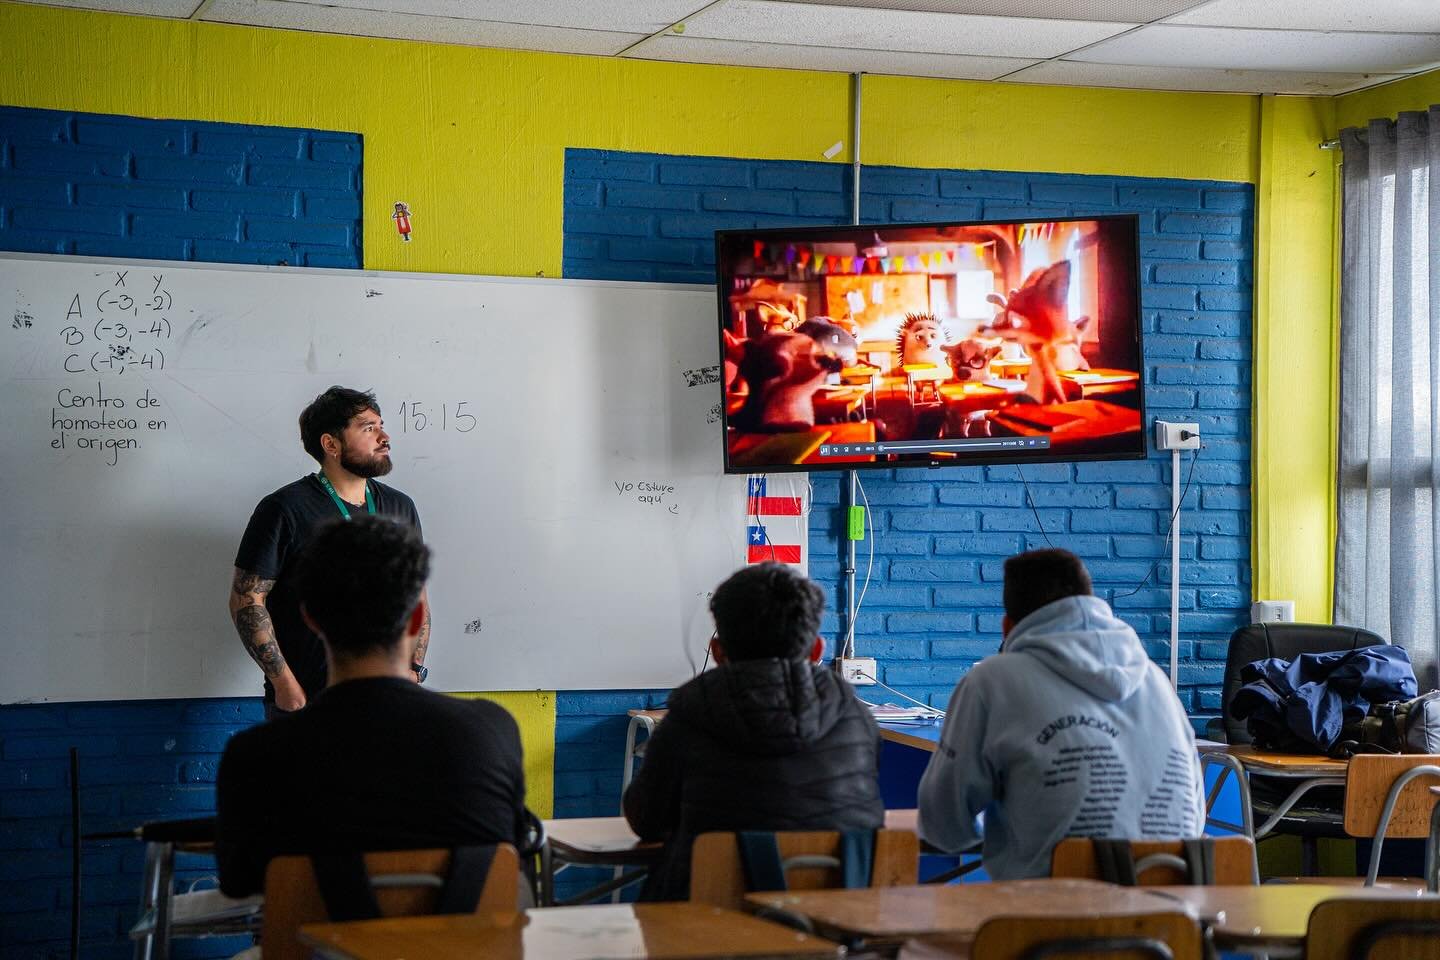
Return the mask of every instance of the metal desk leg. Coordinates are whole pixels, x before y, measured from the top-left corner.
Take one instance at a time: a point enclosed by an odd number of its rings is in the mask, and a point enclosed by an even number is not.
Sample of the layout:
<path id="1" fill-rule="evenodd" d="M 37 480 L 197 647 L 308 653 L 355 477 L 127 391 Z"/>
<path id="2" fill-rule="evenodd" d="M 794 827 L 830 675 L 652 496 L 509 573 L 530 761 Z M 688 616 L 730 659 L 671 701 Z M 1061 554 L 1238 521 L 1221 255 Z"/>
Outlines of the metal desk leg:
<path id="1" fill-rule="evenodd" d="M 553 852 L 548 839 L 542 846 L 540 851 L 541 867 L 541 906 L 547 907 L 555 905 L 554 885 L 555 881 L 555 870 Z"/>
<path id="2" fill-rule="evenodd" d="M 135 960 L 169 960 L 172 911 L 174 845 L 168 842 L 152 841 L 147 844 L 140 905 L 140 923 L 148 923 L 148 928 L 136 941 Z"/>
<path id="3" fill-rule="evenodd" d="M 637 732 L 642 725 L 646 731 L 647 739 L 653 735 L 656 723 L 652 717 L 641 715 L 631 717 L 627 729 L 624 763 L 622 774 L 622 804 L 624 794 L 633 777 L 637 743 Z M 621 891 L 618 887 L 611 896 L 611 903 L 620 903 Z M 614 879 L 618 881 L 624 874 L 624 868 L 618 865 L 614 871 Z"/>

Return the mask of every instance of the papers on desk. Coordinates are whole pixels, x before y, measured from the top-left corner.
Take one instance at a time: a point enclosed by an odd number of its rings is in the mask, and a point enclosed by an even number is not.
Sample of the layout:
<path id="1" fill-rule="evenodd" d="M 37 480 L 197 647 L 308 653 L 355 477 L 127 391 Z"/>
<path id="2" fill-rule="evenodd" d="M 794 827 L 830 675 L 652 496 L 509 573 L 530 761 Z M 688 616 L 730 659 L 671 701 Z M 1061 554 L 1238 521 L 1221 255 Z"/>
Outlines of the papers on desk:
<path id="1" fill-rule="evenodd" d="M 174 895 L 171 901 L 173 923 L 177 924 L 247 917 L 260 912 L 263 904 L 263 896 L 259 895 L 238 899 L 225 896 L 219 889 L 206 889 Z"/>
<path id="2" fill-rule="evenodd" d="M 899 706 L 890 703 L 880 704 L 871 703 L 861 700 L 869 709 L 876 720 L 883 722 L 912 721 L 932 721 L 941 719 L 945 716 L 943 711 L 919 705 Z"/>

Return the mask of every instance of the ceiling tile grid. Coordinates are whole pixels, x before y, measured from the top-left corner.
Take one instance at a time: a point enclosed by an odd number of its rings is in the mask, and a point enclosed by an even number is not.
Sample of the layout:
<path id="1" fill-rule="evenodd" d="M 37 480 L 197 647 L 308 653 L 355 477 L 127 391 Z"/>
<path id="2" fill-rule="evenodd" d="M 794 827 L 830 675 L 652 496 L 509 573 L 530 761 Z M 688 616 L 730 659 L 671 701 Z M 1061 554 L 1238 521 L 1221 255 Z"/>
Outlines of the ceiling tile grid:
<path id="1" fill-rule="evenodd" d="M 1440 67 L 1440 0 L 858 0 L 265 0 L 42 0 L 49 4 L 167 18 L 188 18 L 274 28 L 503 48 L 694 63 L 1026 83 L 1216 92 L 1327 95 L 1349 92 Z"/>

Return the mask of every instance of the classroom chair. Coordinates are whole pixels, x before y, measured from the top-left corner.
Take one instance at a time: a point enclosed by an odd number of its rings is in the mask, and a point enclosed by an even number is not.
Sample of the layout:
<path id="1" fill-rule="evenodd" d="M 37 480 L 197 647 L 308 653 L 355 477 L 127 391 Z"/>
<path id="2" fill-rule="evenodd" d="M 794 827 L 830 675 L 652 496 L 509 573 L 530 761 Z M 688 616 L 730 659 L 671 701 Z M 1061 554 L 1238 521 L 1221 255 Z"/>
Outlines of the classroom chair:
<path id="1" fill-rule="evenodd" d="M 1253 743 L 1245 722 L 1230 717 L 1229 706 L 1242 684 L 1239 674 L 1245 665 L 1257 660 L 1273 658 L 1291 660 L 1302 654 L 1341 651 L 1388 643 L 1382 636 L 1364 629 L 1339 625 L 1300 623 L 1263 623 L 1241 626 L 1230 637 L 1221 696 L 1221 716 L 1210 721 L 1206 737 L 1231 744 L 1247 745 Z M 1261 774 L 1246 775 L 1235 765 L 1225 764 L 1222 757 L 1202 757 L 1202 768 L 1212 763 L 1222 763 L 1222 772 L 1210 795 L 1216 795 L 1228 774 L 1235 773 L 1245 797 L 1254 804 L 1249 819 L 1269 820 L 1277 812 L 1281 813 L 1267 833 L 1299 836 L 1302 845 L 1303 873 L 1315 874 L 1318 864 L 1318 839 L 1345 837 L 1341 824 L 1341 800 L 1337 787 L 1324 782 L 1272 777 Z"/>
<path id="2" fill-rule="evenodd" d="M 1052 854 L 1052 877 L 1093 879 L 1133 886 L 1202 884 L 1207 885 L 1253 885 L 1259 880 L 1253 841 L 1246 837 L 1231 836 L 1187 841 L 1137 841 L 1069 838 L 1058 843 Z"/>
<path id="3" fill-rule="evenodd" d="M 1196 919 L 1180 912 L 1102 917 L 1000 917 L 985 922 L 977 932 L 969 956 L 986 960 L 1049 960 L 1053 958 L 1113 958 L 1127 960 L 1202 960 L 1203 933 Z"/>
<path id="4" fill-rule="evenodd" d="M 337 866 L 335 861 L 303 855 L 275 857 L 268 865 L 265 881 L 265 912 L 261 935 L 263 960 L 304 960 L 310 953 L 297 939 L 298 928 L 305 924 L 364 918 L 363 912 L 354 916 L 334 915 L 322 890 L 316 868 L 326 873 L 331 898 L 346 893 L 346 900 L 373 898 L 374 915 L 387 917 L 441 913 L 465 913 L 516 912 L 519 908 L 519 857 L 514 847 L 504 843 L 489 847 L 462 848 L 461 856 L 493 849 L 493 855 L 482 881 L 452 868 L 452 851 L 439 849 L 363 853 L 363 871 L 353 861 Z"/>
<path id="5" fill-rule="evenodd" d="M 696 837 L 692 850 L 690 901 L 730 909 L 743 909 L 744 894 L 762 889 L 822 889 L 849 886 L 881 887 L 916 884 L 918 873 L 919 840 L 912 831 L 881 829 L 873 832 L 872 858 L 867 878 L 848 885 L 845 881 L 847 866 L 853 874 L 855 862 L 846 863 L 846 835 L 836 831 L 806 832 L 799 831 L 741 835 L 727 832 L 706 833 Z M 779 880 L 761 884 L 747 881 L 746 863 L 742 855 L 742 844 L 749 837 L 772 837 L 779 856 Z M 751 863 L 752 881 L 756 869 Z"/>
<path id="6" fill-rule="evenodd" d="M 1307 926 L 1305 957 L 1310 960 L 1440 960 L 1440 898 L 1400 898 L 1392 899 L 1338 899 L 1321 902 L 1311 912 Z"/>
<path id="7" fill-rule="evenodd" d="M 1431 834 L 1431 818 L 1434 806 L 1434 796 L 1428 788 L 1440 784 L 1440 755 L 1403 755 L 1358 754 L 1348 761 L 1344 813 L 1344 829 L 1348 835 L 1359 838 L 1373 837 L 1373 846 L 1364 885 L 1373 886 L 1377 880 L 1383 844 L 1387 837 L 1412 838 L 1429 838 Z"/>

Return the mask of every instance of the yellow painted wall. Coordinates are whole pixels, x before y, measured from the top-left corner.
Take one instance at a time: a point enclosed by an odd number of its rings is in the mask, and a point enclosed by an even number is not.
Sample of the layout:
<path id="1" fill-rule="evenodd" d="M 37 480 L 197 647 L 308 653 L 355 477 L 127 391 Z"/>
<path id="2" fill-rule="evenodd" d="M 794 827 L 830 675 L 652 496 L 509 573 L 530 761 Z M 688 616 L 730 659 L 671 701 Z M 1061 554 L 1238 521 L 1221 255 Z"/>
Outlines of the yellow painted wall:
<path id="1" fill-rule="evenodd" d="M 626 61 L 343 37 L 124 16 L 0 2 L 0 36 L 25 39 L 0 61 L 0 103 L 30 107 L 355 131 L 365 135 L 365 266 L 369 269 L 558 276 L 561 262 L 563 155 L 566 146 L 811 161 L 849 134 L 850 82 L 845 75 Z M 1331 238 L 1324 230 L 1334 198 L 1314 164 L 1312 126 L 1329 124 L 1328 108 L 1304 99 L 1261 102 L 1256 97 L 1007 85 L 867 76 L 864 91 L 863 159 L 868 163 L 1261 182 L 1257 323 L 1257 447 L 1277 456 L 1296 456 L 1307 494 L 1286 509 L 1296 477 L 1270 469 L 1257 474 L 1254 494 L 1257 523 L 1255 577 L 1273 595 L 1301 598 L 1303 615 L 1321 617 L 1319 594 L 1328 591 L 1329 549 L 1314 513 L 1332 510 L 1317 475 L 1330 449 L 1310 408 L 1327 397 Z M 496 696 L 522 720 L 534 808 L 549 811 L 555 698 L 539 693 Z M 412 204 L 417 241 L 396 243 L 388 213 L 397 198 Z M 1306 428 L 1294 437 L 1269 428 L 1298 414 Z M 1299 517 L 1305 520 L 1304 548 L 1281 541 Z"/>
<path id="2" fill-rule="evenodd" d="M 1255 268 L 1252 476 L 1252 555 L 1255 598 L 1295 599 L 1298 621 L 1330 622 L 1332 609 L 1335 500 L 1334 331 L 1333 275 L 1335 251 L 1336 153 L 1318 148 L 1333 120 L 1333 100 L 1267 96 L 1260 99 Z"/>
<path id="3" fill-rule="evenodd" d="M 1363 126 L 1371 119 L 1384 117 L 1393 118 L 1399 111 L 1426 110 L 1431 105 L 1440 104 L 1440 69 L 1418 76 L 1336 98 L 1336 110 L 1331 135 L 1346 127 Z"/>

